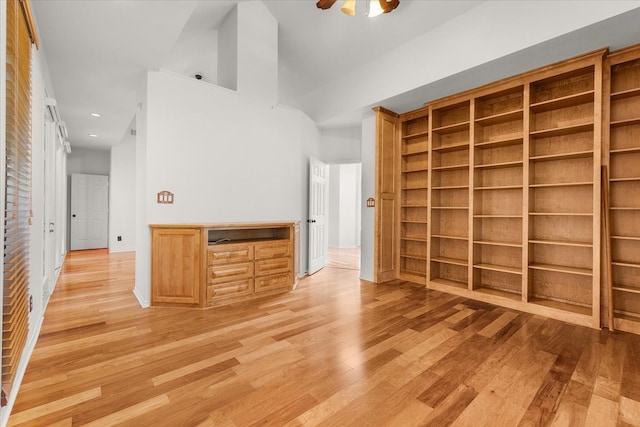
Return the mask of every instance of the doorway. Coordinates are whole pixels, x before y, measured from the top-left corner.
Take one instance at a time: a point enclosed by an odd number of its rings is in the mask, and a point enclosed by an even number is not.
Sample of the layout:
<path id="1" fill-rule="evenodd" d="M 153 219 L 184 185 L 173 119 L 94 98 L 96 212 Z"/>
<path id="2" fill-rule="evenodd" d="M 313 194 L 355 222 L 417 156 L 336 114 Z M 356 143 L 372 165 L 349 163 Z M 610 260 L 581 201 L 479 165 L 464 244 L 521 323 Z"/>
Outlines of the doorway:
<path id="1" fill-rule="evenodd" d="M 329 243 L 327 263 L 328 267 L 360 270 L 360 264 L 362 196 L 361 191 L 361 163 L 351 163 L 347 164 L 329 164 Z"/>
<path id="2" fill-rule="evenodd" d="M 71 174 L 71 227 L 70 250 L 108 248 L 108 176 L 79 174 Z"/>

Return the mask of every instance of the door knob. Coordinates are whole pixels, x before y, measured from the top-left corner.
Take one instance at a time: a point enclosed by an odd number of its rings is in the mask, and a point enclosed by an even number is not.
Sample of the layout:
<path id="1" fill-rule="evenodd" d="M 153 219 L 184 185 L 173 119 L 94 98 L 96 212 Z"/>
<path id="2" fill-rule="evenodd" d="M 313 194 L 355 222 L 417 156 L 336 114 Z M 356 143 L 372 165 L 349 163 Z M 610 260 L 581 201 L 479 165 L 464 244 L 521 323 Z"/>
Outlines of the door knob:
<path id="1" fill-rule="evenodd" d="M 75 218 L 76 216 L 76 214 L 74 214 L 71 216 Z"/>
<path id="2" fill-rule="evenodd" d="M 306 221 L 309 223 L 314 223 L 317 221 L 314 219 L 310 219 Z"/>

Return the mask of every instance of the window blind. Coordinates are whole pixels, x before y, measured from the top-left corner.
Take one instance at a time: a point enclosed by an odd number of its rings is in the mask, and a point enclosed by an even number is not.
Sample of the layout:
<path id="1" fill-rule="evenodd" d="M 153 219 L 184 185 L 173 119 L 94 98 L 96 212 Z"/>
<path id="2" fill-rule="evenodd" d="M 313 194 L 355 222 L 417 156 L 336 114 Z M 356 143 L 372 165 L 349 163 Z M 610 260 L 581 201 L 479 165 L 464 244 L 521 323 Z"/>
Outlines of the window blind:
<path id="1" fill-rule="evenodd" d="M 7 8 L 6 43 L 6 137 L 5 168 L 4 245 L 2 339 L 2 394 L 8 396 L 14 384 L 17 369 L 26 343 L 28 331 L 29 297 L 29 238 L 31 215 L 31 44 L 37 40 L 29 4 L 27 0 L 9 0 L 5 3 Z"/>

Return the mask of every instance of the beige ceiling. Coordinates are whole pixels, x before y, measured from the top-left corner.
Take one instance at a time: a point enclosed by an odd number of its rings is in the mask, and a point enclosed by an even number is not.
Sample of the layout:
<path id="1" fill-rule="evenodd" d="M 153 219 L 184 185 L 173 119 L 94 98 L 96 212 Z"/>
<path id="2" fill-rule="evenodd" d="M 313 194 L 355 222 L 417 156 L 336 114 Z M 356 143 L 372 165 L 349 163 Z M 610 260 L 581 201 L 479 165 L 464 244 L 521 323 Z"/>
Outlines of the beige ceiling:
<path id="1" fill-rule="evenodd" d="M 237 2 L 221 0 L 196 1 L 176 0 L 153 1 L 95 0 L 33 0 L 33 9 L 60 112 L 68 127 L 72 147 L 108 147 L 119 143 L 128 129 L 136 110 L 136 89 L 145 71 L 164 69 L 187 75 L 199 72 L 215 83 L 217 60 L 217 26 Z M 312 0 L 266 0 L 266 5 L 279 23 L 280 103 L 294 106 L 299 98 L 310 90 L 339 77 L 343 71 L 366 63 L 376 56 L 442 23 L 480 3 L 476 1 L 435 1 L 403 0 L 399 8 L 392 13 L 369 19 L 359 9 L 357 17 L 349 17 L 340 13 L 338 2 L 331 10 L 321 11 Z M 91 111 L 103 114 L 100 119 L 90 117 Z M 364 0 L 359 0 L 358 8 L 364 6 Z M 90 133 L 98 134 L 98 138 L 88 137 Z"/>
<path id="2" fill-rule="evenodd" d="M 106 148 L 119 143 L 128 131 L 136 110 L 136 90 L 146 71 L 162 69 L 186 75 L 202 73 L 208 81 L 215 83 L 217 70 L 217 27 L 238 1 L 220 0 L 193 1 L 183 0 L 32 0 L 42 48 L 40 53 L 46 55 L 52 87 L 62 116 L 68 127 L 72 147 Z M 347 17 L 339 12 L 340 1 L 327 11 L 316 9 L 315 0 L 266 0 L 265 3 L 278 22 L 279 58 L 279 103 L 304 108 L 303 98 L 313 90 L 339 80 L 345 72 L 362 67 L 386 52 L 440 26 L 485 2 L 449 0 L 403 0 L 394 12 L 374 18 L 366 18 L 360 9 L 356 17 Z M 399 112 L 418 107 L 425 101 L 541 65 L 602 46 L 619 47 L 640 42 L 640 9 L 630 12 L 499 60 L 445 79 L 441 84 L 418 88 L 380 101 Z M 321 126 L 357 126 L 362 113 L 372 106 L 364 105 L 350 111 L 324 111 Z M 89 116 L 92 111 L 103 115 L 99 119 Z M 540 2 L 551 9 L 553 2 Z M 98 138 L 88 137 L 90 133 L 98 134 Z M 357 0 L 361 9 L 365 0 Z"/>

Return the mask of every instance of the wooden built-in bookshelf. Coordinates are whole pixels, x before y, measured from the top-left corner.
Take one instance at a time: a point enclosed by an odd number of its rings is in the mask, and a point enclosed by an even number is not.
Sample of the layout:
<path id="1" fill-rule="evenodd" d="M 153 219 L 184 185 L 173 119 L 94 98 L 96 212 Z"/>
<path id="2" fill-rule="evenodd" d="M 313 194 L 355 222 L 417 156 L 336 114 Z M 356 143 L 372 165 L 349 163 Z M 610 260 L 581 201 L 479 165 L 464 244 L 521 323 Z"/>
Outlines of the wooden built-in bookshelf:
<path id="1" fill-rule="evenodd" d="M 396 278 L 424 284 L 429 288 L 596 328 L 600 326 L 600 233 L 603 70 L 605 49 L 429 103 L 421 109 L 399 115 L 398 152 L 399 205 L 396 224 L 397 260 Z M 616 312 L 627 317 L 640 312 L 640 227 L 618 228 L 612 242 L 619 283 L 616 292 L 630 294 L 638 301 L 634 309 L 620 303 Z M 615 203 L 621 199 L 614 186 L 640 192 L 640 172 L 631 172 L 632 163 L 640 165 L 640 143 L 631 144 L 632 136 L 618 137 L 616 160 L 612 160 L 612 222 L 624 225 L 627 217 L 640 214 L 640 202 Z M 640 73 L 633 84 L 622 85 L 611 95 L 620 105 L 612 116 L 611 128 L 623 135 L 640 135 Z M 629 255 L 627 248 L 637 248 L 638 255 Z M 614 164 L 625 171 L 616 172 Z"/>

